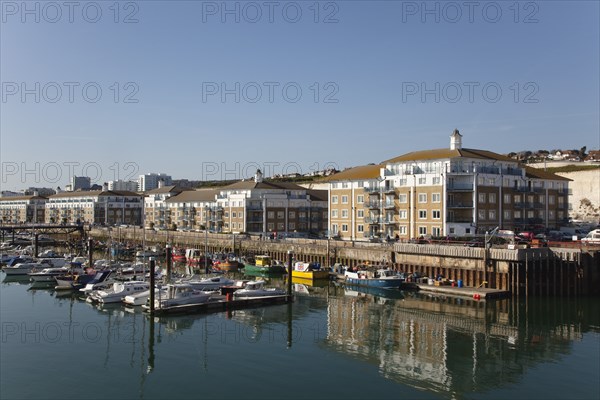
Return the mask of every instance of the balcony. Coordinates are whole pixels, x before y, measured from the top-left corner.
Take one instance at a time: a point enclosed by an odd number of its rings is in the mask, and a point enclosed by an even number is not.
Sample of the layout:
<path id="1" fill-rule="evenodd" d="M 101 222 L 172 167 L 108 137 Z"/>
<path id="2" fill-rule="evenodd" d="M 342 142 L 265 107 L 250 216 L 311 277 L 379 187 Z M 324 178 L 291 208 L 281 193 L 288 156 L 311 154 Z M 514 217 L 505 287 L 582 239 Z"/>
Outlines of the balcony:
<path id="1" fill-rule="evenodd" d="M 455 216 L 453 217 L 448 217 L 446 222 L 451 223 L 473 223 L 473 219 L 470 217 Z"/>
<path id="2" fill-rule="evenodd" d="M 364 221 L 367 224 L 374 225 L 378 225 L 382 223 L 383 221 L 383 219 L 379 217 L 366 217 L 365 216 Z"/>
<path id="3" fill-rule="evenodd" d="M 385 219 L 384 222 L 385 225 L 394 225 L 398 224 L 398 222 L 392 219 Z"/>
<path id="4" fill-rule="evenodd" d="M 366 193 L 378 195 L 380 194 L 382 189 L 378 187 L 365 187 L 364 189 Z"/>
<path id="5" fill-rule="evenodd" d="M 393 202 L 387 202 L 385 203 L 384 204 L 384 209 L 394 209 L 395 207 L 395 203 Z"/>
<path id="6" fill-rule="evenodd" d="M 391 194 L 395 193 L 395 187 L 391 186 L 387 187 L 386 186 L 383 190 L 383 192 L 387 194 Z"/>
<path id="7" fill-rule="evenodd" d="M 450 202 L 452 203 L 448 203 L 447 207 L 450 208 L 473 208 L 473 202 Z"/>
<path id="8" fill-rule="evenodd" d="M 373 209 L 379 209 L 381 206 L 381 202 L 366 202 L 365 205 L 366 208 Z"/>
<path id="9" fill-rule="evenodd" d="M 449 191 L 473 191 L 473 184 L 471 183 L 455 183 L 447 185 L 447 189 Z"/>

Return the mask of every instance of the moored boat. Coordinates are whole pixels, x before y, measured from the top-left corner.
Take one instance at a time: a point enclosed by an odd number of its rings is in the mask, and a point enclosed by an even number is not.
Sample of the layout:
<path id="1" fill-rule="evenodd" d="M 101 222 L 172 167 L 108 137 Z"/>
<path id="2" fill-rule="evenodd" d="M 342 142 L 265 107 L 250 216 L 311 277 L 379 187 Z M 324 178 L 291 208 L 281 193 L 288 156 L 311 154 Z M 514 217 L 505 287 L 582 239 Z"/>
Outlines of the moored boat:
<path id="1" fill-rule="evenodd" d="M 273 296 L 281 296 L 287 294 L 284 290 L 277 288 L 265 288 L 266 281 L 262 280 L 257 281 L 253 281 L 247 282 L 243 288 L 235 291 L 232 296 L 235 298 L 253 298 Z"/>
<path id="2" fill-rule="evenodd" d="M 281 273 L 285 272 L 285 265 L 275 262 L 270 256 L 264 255 L 258 255 L 254 257 L 254 262 L 247 260 L 244 264 L 244 273 L 252 273 L 256 272 L 261 273 Z"/>
<path id="3" fill-rule="evenodd" d="M 55 282 L 55 277 L 58 276 L 63 275 L 70 270 L 66 267 L 50 267 L 48 268 L 44 268 L 38 271 L 33 270 L 28 273 L 31 281 L 36 282 Z"/>
<path id="4" fill-rule="evenodd" d="M 346 283 L 351 285 L 366 286 L 382 288 L 399 288 L 405 280 L 395 273 L 397 272 L 388 269 L 380 269 L 376 270 L 358 270 L 356 271 L 346 270 L 344 274 Z"/>
<path id="5" fill-rule="evenodd" d="M 206 303 L 213 295 L 217 295 L 217 293 L 212 291 L 202 291 L 187 283 L 176 283 L 166 285 L 164 292 L 160 290 L 158 298 L 155 298 L 154 305 L 155 309 L 165 308 L 182 305 L 201 304 Z M 163 293 L 167 294 L 163 297 Z"/>
<path id="6" fill-rule="evenodd" d="M 124 282 L 114 282 L 111 289 L 96 291 L 88 295 L 88 300 L 92 302 L 107 303 L 112 303 L 121 302 L 125 296 L 149 290 L 149 283 L 141 281 L 128 281 Z"/>
<path id="7" fill-rule="evenodd" d="M 315 263 L 295 262 L 292 268 L 292 277 L 312 280 L 319 279 L 329 279 L 329 271 L 321 268 L 320 263 Z"/>

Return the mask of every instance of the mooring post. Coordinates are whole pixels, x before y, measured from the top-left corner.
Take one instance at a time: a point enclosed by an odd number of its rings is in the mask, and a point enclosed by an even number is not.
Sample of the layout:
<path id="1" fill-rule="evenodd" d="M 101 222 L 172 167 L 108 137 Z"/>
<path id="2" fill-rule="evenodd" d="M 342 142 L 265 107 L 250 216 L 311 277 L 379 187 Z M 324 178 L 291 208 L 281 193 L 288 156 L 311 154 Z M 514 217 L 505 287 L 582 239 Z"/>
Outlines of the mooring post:
<path id="1" fill-rule="evenodd" d="M 91 267 L 93 266 L 93 240 L 94 239 L 90 238 L 88 240 L 88 266 Z"/>
<path id="2" fill-rule="evenodd" d="M 288 249 L 287 254 L 288 258 L 287 263 L 287 289 L 288 301 L 291 301 L 292 291 L 292 251 Z"/>
<path id="3" fill-rule="evenodd" d="M 169 283 L 171 282 L 172 270 L 172 250 L 171 246 L 167 243 L 165 251 L 166 260 L 167 278 L 167 282 Z"/>
<path id="4" fill-rule="evenodd" d="M 149 261 L 150 267 L 150 300 L 149 309 L 151 314 L 154 313 L 155 290 L 155 261 L 154 257 L 151 257 Z"/>
<path id="5" fill-rule="evenodd" d="M 35 241 L 34 250 L 35 257 L 38 257 L 39 253 L 39 234 L 36 233 L 34 236 Z"/>

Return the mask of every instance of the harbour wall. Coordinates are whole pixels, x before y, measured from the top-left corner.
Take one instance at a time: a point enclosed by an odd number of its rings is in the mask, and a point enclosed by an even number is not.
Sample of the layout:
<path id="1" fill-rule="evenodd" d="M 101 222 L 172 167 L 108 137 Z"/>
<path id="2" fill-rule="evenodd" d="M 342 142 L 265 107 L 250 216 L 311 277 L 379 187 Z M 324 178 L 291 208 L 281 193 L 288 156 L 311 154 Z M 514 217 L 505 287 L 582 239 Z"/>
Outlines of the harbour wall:
<path id="1" fill-rule="evenodd" d="M 488 249 L 439 244 L 376 243 L 302 239 L 262 240 L 251 236 L 194 232 L 150 231 L 139 228 L 94 228 L 88 232 L 91 237 L 105 241 L 144 243 L 148 246 L 164 246 L 169 243 L 172 247 L 205 249 L 209 252 L 231 252 L 241 255 L 267 254 L 276 259 L 286 260 L 288 251 L 292 252 L 295 259 L 307 262 L 318 262 L 325 266 L 332 266 L 336 263 L 352 267 L 367 264 L 371 266 L 382 265 L 390 266 L 399 271 L 426 277 L 436 277 L 440 275 L 456 282 L 460 280 L 466 287 L 485 287 L 508 291 L 514 296 L 558 296 L 573 297 L 600 294 L 600 249 L 536 248 L 517 248 L 513 249 L 495 248 Z"/>

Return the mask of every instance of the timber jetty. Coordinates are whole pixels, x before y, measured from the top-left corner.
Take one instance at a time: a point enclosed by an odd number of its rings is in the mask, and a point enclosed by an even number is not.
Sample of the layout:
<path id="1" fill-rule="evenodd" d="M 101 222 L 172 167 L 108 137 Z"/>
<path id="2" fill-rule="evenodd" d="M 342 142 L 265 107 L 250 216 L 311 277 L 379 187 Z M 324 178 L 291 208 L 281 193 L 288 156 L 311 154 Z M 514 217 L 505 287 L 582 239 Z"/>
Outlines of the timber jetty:
<path id="1" fill-rule="evenodd" d="M 168 244 L 175 247 L 194 248 L 210 252 L 231 252 L 243 255 L 265 254 L 280 260 L 286 260 L 288 251 L 292 252 L 297 260 L 330 266 L 337 262 L 347 266 L 368 265 L 387 265 L 405 273 L 417 273 L 422 276 L 433 277 L 440 275 L 455 281 L 461 280 L 465 287 L 478 288 L 482 287 L 510 292 L 511 296 L 551 296 L 574 297 L 600 294 L 600 248 L 545 248 L 528 248 L 521 246 L 513 249 L 499 248 L 474 248 L 442 243 L 430 244 L 350 242 L 344 241 L 303 239 L 261 240 L 256 236 L 195 232 L 162 231 L 146 230 L 139 228 L 94 228 L 87 233 L 97 240 L 116 240 L 140 243 L 144 242 L 148 246 L 164 246 Z"/>

